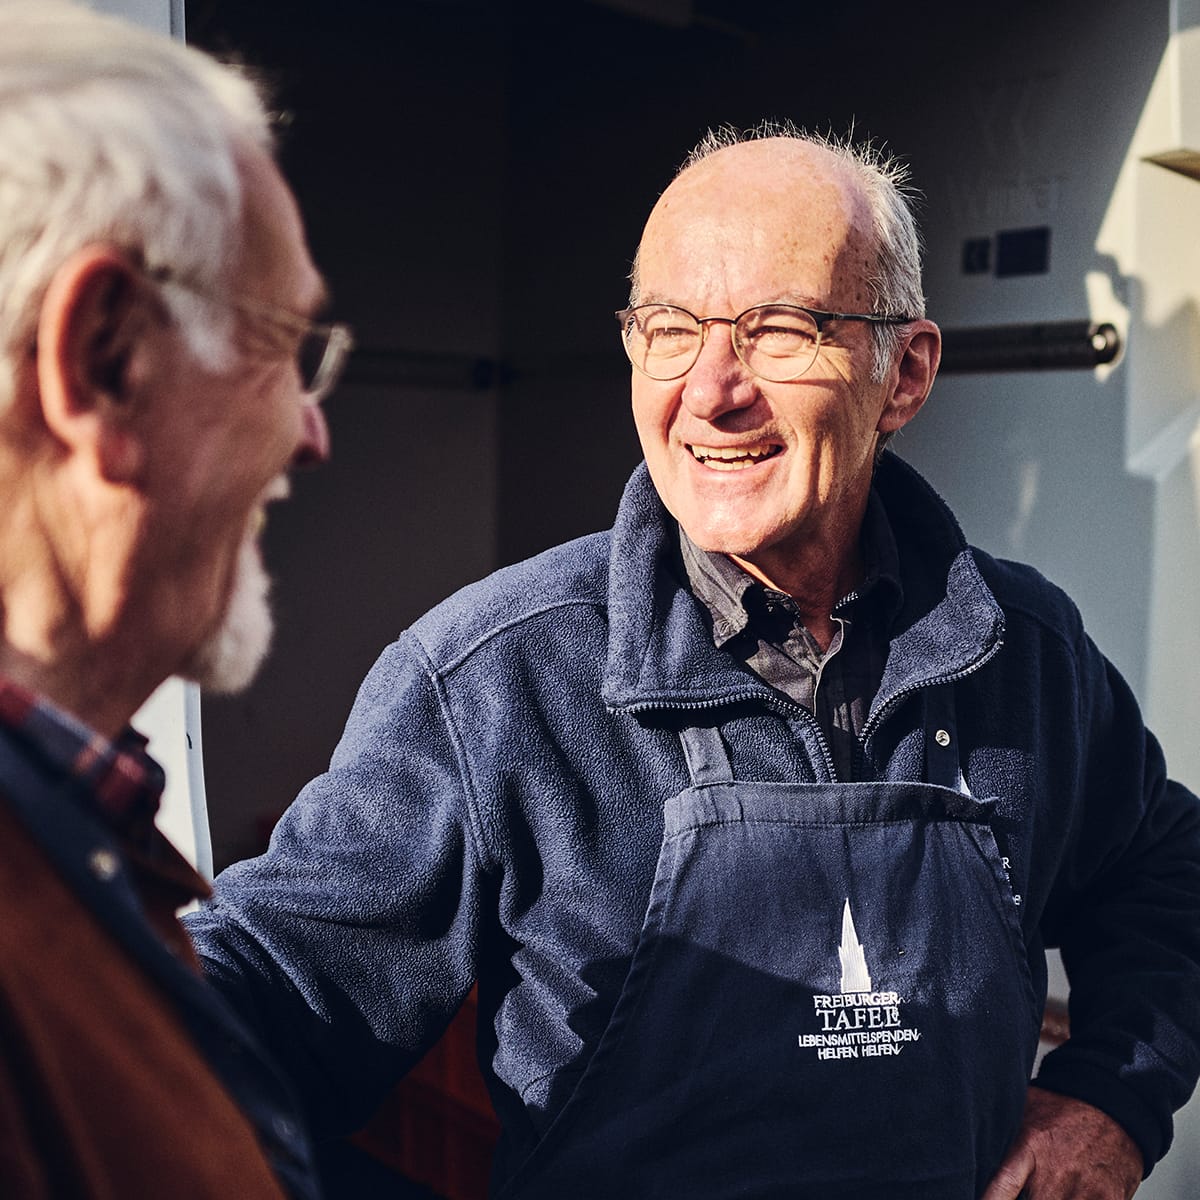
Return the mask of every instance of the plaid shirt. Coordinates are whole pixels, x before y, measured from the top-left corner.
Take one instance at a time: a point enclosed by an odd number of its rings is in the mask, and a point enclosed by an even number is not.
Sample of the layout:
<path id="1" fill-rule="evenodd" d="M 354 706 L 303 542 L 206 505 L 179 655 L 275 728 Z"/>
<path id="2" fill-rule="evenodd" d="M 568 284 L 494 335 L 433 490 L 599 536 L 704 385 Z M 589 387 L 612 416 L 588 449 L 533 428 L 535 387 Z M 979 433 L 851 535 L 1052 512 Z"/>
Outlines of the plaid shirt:
<path id="1" fill-rule="evenodd" d="M 806 628 L 792 598 L 753 579 L 726 555 L 701 551 L 680 528 L 680 548 L 690 587 L 711 617 L 714 644 L 736 655 L 763 680 L 813 713 L 828 743 L 836 776 L 843 781 L 862 780 L 867 771 L 859 738 L 881 680 L 889 646 L 891 625 L 903 599 L 896 542 L 881 501 L 872 489 L 863 523 L 862 544 L 866 573 L 863 582 L 835 606 L 831 614 L 838 628 L 826 652 Z"/>
<path id="2" fill-rule="evenodd" d="M 152 838 L 155 818 L 166 781 L 162 767 L 146 753 L 147 739 L 129 727 L 113 743 L 46 699 L 0 677 L 0 723 L 20 738 L 46 765 L 83 785 L 83 795 L 98 817 L 117 834 L 122 842 L 148 848 Z"/>

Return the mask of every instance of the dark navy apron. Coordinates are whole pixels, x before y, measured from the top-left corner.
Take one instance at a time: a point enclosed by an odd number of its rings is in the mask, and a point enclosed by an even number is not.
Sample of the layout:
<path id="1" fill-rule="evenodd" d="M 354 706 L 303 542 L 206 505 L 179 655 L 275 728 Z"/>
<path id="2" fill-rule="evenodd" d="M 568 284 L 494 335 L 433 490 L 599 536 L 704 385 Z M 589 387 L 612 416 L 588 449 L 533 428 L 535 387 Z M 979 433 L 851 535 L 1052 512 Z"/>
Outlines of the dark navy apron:
<path id="1" fill-rule="evenodd" d="M 1037 1042 L 1042 1002 L 1034 993 L 1014 899 L 989 822 L 994 804 L 970 797 L 961 786 L 949 687 L 932 693 L 927 755 L 929 782 L 788 784 L 735 781 L 717 728 L 693 728 L 681 732 L 693 785 L 666 803 L 664 836 L 645 923 L 614 1015 L 575 1092 L 541 1141 L 501 1194 L 506 1200 L 685 1197 L 970 1200 L 984 1190 L 1018 1129 Z"/>

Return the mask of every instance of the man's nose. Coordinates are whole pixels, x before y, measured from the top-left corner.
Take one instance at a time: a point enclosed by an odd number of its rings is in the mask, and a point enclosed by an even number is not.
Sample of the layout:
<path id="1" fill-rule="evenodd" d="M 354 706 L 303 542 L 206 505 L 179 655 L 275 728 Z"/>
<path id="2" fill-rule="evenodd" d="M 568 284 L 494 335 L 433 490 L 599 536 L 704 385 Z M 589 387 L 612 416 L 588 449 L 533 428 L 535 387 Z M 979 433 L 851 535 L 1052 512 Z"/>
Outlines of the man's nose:
<path id="1" fill-rule="evenodd" d="M 302 433 L 291 463 L 297 467 L 309 467 L 321 465 L 329 460 L 331 452 L 331 441 L 327 422 L 323 411 L 319 404 L 309 402 L 302 407 Z"/>
<path id="2" fill-rule="evenodd" d="M 749 407 L 758 395 L 757 379 L 737 356 L 733 346 L 732 325 L 722 322 L 708 325 L 705 339 L 696 362 L 684 377 L 683 403 L 697 418 L 712 421 L 728 411 Z"/>

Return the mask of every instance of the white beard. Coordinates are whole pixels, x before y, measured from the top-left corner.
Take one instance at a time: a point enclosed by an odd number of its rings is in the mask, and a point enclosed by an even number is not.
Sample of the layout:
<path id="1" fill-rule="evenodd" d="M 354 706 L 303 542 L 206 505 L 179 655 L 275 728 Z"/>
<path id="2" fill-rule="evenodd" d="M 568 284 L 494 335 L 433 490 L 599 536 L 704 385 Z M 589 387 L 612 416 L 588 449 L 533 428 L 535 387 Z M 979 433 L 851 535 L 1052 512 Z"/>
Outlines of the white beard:
<path id="1" fill-rule="evenodd" d="M 269 603 L 270 583 L 255 538 L 247 537 L 240 547 L 231 596 L 222 623 L 193 653 L 180 673 L 199 684 L 202 690 L 218 694 L 230 694 L 242 691 L 251 683 L 269 650 L 273 631 L 273 623 Z"/>

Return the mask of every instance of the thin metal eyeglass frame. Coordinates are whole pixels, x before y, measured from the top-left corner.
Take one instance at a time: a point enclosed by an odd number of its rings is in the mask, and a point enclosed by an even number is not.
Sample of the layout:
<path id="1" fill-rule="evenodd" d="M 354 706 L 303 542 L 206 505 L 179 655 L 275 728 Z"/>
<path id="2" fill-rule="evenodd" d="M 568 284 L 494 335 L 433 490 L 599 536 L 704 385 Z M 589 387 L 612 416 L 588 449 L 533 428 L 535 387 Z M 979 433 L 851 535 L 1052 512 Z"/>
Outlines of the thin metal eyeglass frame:
<path id="1" fill-rule="evenodd" d="M 339 379 L 354 345 L 354 338 L 350 327 L 343 323 L 321 323 L 301 316 L 283 307 L 264 300 L 236 295 L 224 295 L 176 273 L 168 267 L 145 269 L 145 274 L 155 282 L 177 286 L 213 303 L 221 304 L 299 336 L 294 355 L 303 386 L 302 395 L 307 404 L 319 404 L 330 394 Z M 320 359 L 309 383 L 305 383 L 301 366 L 301 350 L 304 339 L 317 338 L 322 346 Z"/>
<path id="2" fill-rule="evenodd" d="M 714 323 L 728 324 L 731 328 L 731 340 L 736 356 L 752 374 L 769 382 L 793 382 L 806 374 L 816 360 L 822 341 L 825 324 L 832 320 L 845 320 L 865 322 L 877 325 L 895 325 L 911 323 L 916 317 L 824 311 L 793 304 L 768 302 L 750 307 L 735 317 L 700 317 L 679 305 L 647 303 L 619 310 L 614 314 L 622 328 L 621 341 L 631 365 L 642 374 L 658 382 L 668 382 L 681 378 L 694 367 L 703 349 L 709 326 Z M 817 331 L 812 356 L 805 366 L 795 374 L 779 379 L 773 379 L 757 370 L 743 357 L 739 339 L 735 336 L 737 325 L 744 317 L 762 309 L 801 311 L 812 319 Z M 686 366 L 676 373 L 665 376 L 653 375 L 637 362 L 631 353 L 625 334 L 630 316 L 643 309 L 671 309 L 685 314 L 699 325 L 701 336 L 694 356 Z"/>

